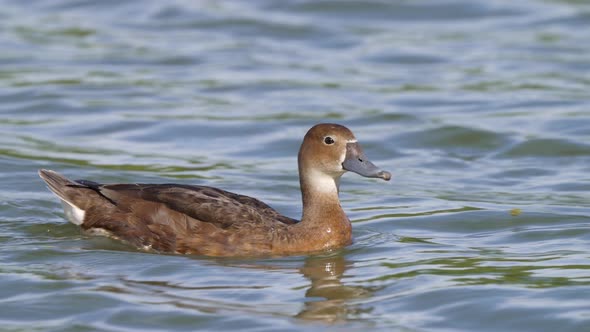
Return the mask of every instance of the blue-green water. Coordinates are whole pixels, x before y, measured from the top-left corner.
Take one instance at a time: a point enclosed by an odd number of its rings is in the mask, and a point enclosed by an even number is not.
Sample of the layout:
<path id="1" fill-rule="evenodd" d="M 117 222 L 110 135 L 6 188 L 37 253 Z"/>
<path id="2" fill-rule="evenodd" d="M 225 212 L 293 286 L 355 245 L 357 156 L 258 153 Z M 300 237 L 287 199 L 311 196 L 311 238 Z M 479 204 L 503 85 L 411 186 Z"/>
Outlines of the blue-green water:
<path id="1" fill-rule="evenodd" d="M 0 331 L 145 331 L 244 330 L 435 331 L 590 331 L 590 5 L 585 1 L 470 1 L 466 0 L 366 1 L 291 0 L 287 1 L 14 1 L 0 1 Z M 300 217 L 296 154 L 303 135 L 312 124 L 330 121 L 350 126 L 375 164 L 393 172 L 391 184 L 347 174 L 341 181 L 342 204 L 353 222 L 355 243 L 346 249 L 318 256 L 247 260 L 147 254 L 108 239 L 87 237 L 65 221 L 61 207 L 36 175 L 37 168 L 55 169 L 71 177 L 106 182 L 171 182 L 205 184 L 257 197 L 289 216 Z"/>

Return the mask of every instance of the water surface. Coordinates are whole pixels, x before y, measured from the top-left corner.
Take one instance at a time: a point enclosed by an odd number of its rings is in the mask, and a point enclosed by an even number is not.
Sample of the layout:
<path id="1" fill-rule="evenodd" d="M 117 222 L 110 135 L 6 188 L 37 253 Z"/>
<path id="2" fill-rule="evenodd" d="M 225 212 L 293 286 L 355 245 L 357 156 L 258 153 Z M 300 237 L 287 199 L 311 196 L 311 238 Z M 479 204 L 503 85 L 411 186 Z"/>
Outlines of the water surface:
<path id="1" fill-rule="evenodd" d="M 5 331 L 90 331 L 299 330 L 506 331 L 584 331 L 590 324 L 590 7 L 585 1 L 327 1 L 107 1 L 4 1 L 0 1 L 0 323 Z M 106 182 L 172 182 L 210 185 L 260 198 L 290 217 L 298 218 L 301 212 L 296 162 L 297 149 L 306 130 L 317 122 L 337 122 L 351 127 L 373 162 L 393 172 L 391 184 L 347 174 L 341 184 L 341 202 L 353 222 L 355 243 L 344 249 L 319 255 L 266 259 L 218 259 L 145 253 L 107 239 L 87 237 L 65 221 L 61 207 L 36 175 L 38 168 L 55 169 L 71 177 Z"/>

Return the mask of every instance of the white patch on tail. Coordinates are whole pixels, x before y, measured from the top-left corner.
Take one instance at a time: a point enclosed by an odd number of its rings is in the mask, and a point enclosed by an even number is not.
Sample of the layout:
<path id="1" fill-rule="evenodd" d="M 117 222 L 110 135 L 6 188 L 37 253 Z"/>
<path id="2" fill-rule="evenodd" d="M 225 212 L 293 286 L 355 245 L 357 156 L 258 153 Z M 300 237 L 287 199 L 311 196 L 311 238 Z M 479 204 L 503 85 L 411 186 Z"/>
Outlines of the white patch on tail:
<path id="1" fill-rule="evenodd" d="M 83 223 L 85 215 L 85 211 L 68 202 L 65 200 L 61 199 L 62 207 L 63 205 L 65 215 L 69 221 L 76 225 L 80 225 Z"/>

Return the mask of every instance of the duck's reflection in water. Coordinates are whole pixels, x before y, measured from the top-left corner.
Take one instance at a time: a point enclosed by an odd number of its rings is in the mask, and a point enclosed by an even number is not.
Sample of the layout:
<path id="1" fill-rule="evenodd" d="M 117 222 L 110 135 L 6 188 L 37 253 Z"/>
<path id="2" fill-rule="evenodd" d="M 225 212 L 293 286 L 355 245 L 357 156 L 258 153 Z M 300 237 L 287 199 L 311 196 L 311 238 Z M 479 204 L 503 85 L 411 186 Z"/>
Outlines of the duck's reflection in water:
<path id="1" fill-rule="evenodd" d="M 343 255 L 336 255 L 332 256 L 311 256 L 307 258 L 304 265 L 301 269 L 301 273 L 311 281 L 311 285 L 304 295 L 308 298 L 302 311 L 298 313 L 295 317 L 308 320 L 318 320 L 328 322 L 333 322 L 344 321 L 351 318 L 371 310 L 370 308 L 363 308 L 358 304 L 351 300 L 371 297 L 374 291 L 368 287 L 354 286 L 348 286 L 343 284 L 341 280 L 350 263 L 348 263 Z"/>
<path id="2" fill-rule="evenodd" d="M 167 280 L 163 281 L 155 280 L 139 280 L 122 277 L 117 285 L 96 288 L 98 291 L 121 294 L 128 300 L 132 298 L 141 303 L 158 304 L 163 303 L 185 309 L 189 308 L 205 313 L 213 313 L 225 310 L 259 315 L 290 316 L 304 320 L 322 321 L 328 323 L 339 322 L 359 318 L 364 313 L 373 310 L 365 304 L 360 299 L 371 297 L 377 289 L 371 287 L 345 285 L 342 281 L 343 275 L 351 265 L 340 252 L 328 255 L 310 256 L 306 257 L 302 267 L 292 267 L 301 273 L 312 284 L 305 291 L 302 308 L 297 312 L 286 310 L 277 310 L 276 305 L 256 305 L 212 297 L 211 292 L 230 289 L 237 291 L 241 287 L 246 292 L 254 290 L 266 290 L 265 286 L 209 285 L 189 286 Z M 222 265 L 228 267 L 244 269 L 294 271 L 282 264 L 277 265 L 269 262 L 229 262 L 225 260 L 210 261 L 211 265 Z M 209 294 L 203 297 L 201 293 Z"/>

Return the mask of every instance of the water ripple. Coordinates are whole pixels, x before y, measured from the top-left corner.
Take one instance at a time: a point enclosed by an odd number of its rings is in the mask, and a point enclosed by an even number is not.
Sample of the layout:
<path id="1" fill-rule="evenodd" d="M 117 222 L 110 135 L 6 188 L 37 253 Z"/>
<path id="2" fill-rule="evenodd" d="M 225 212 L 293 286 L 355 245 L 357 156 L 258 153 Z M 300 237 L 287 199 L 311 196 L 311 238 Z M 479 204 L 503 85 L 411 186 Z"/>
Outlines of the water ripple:
<path id="1" fill-rule="evenodd" d="M 589 325 L 588 295 L 590 275 L 587 250 L 590 241 L 589 194 L 590 149 L 588 7 L 581 1 L 470 2 L 465 0 L 404 2 L 362 1 L 133 1 L 37 0 L 28 2 L 3 0 L 0 7 L 0 143 L 0 307 L 0 321 L 6 330 L 248 330 L 326 330 L 582 331 Z M 62 209 L 35 174 L 39 168 L 52 168 L 73 177 L 105 182 L 174 182 L 212 185 L 260 198 L 292 218 L 301 216 L 296 157 L 303 134 L 316 122 L 339 122 L 352 128 L 371 160 L 394 175 L 390 184 L 346 173 L 340 184 L 341 203 L 353 222 L 355 242 L 347 248 L 319 255 L 266 259 L 215 259 L 144 253 L 112 240 L 85 236 L 64 220 Z"/>

